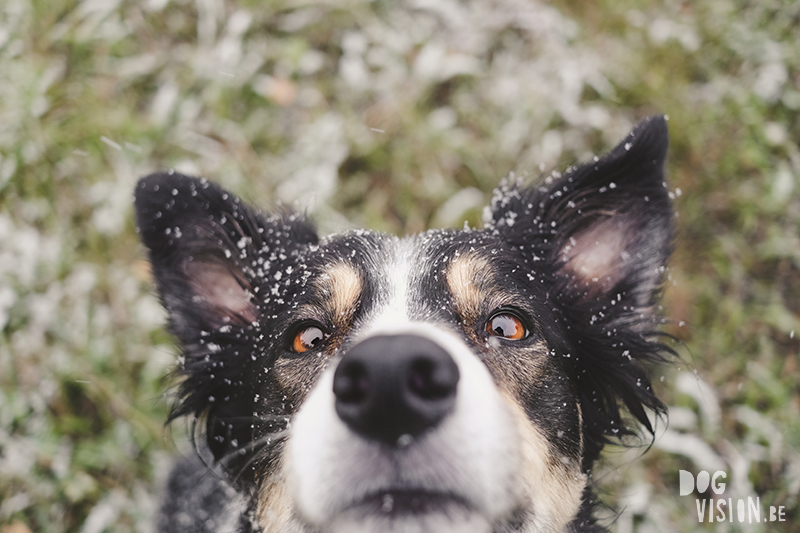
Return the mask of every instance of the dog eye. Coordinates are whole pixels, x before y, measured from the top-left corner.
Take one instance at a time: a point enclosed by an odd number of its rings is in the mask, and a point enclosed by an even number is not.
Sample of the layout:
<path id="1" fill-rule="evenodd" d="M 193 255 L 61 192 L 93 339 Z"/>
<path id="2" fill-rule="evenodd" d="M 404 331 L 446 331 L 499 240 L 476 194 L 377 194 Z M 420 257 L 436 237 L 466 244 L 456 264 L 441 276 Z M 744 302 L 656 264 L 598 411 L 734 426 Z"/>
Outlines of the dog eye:
<path id="1" fill-rule="evenodd" d="M 293 350 L 297 353 L 303 353 L 316 347 L 329 336 L 319 327 L 315 325 L 308 325 L 297 332 L 294 338 L 292 346 Z"/>
<path id="2" fill-rule="evenodd" d="M 486 323 L 486 332 L 493 336 L 500 337 L 511 340 L 522 340 L 528 336 L 528 331 L 518 316 L 508 312 L 501 312 L 492 316 Z"/>

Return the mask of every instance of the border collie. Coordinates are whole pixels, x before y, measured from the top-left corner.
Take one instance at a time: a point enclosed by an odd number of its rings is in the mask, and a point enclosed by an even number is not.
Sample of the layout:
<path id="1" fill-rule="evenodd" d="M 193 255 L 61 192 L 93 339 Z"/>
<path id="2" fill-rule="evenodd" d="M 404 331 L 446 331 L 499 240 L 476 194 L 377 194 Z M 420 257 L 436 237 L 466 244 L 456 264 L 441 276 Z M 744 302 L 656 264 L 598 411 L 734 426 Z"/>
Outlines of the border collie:
<path id="1" fill-rule="evenodd" d="M 177 398 L 170 419 L 186 416 L 196 423 L 198 453 L 178 461 L 171 472 L 158 518 L 158 531 L 342 533 L 367 532 L 541 532 L 606 531 L 592 517 L 591 469 L 604 445 L 634 431 L 623 411 L 652 433 L 647 411 L 664 412 L 646 374 L 645 364 L 665 359 L 666 350 L 658 341 L 658 299 L 673 235 L 673 210 L 662 171 L 668 142 L 666 121 L 661 116 L 644 119 L 612 152 L 532 185 L 508 178 L 501 183 L 485 213 L 483 229 L 435 230 L 403 238 L 362 230 L 321 238 L 306 218 L 288 210 L 260 213 L 212 182 L 167 171 L 140 179 L 134 194 L 138 231 L 149 252 L 155 283 L 181 350 Z"/>

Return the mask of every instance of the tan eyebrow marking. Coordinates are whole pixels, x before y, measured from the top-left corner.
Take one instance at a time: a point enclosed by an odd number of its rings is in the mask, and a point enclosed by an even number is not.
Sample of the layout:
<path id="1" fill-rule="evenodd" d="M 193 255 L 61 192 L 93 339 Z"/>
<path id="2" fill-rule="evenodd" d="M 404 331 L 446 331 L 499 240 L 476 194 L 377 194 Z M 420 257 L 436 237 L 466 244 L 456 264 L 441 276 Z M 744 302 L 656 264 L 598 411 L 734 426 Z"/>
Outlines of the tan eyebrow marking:
<path id="1" fill-rule="evenodd" d="M 339 328 L 349 323 L 350 318 L 357 309 L 362 294 L 363 282 L 360 273 L 351 265 L 341 262 L 333 265 L 320 277 L 320 288 L 324 297 L 328 299 L 325 305 L 330 307 L 333 323 Z"/>
<path id="2" fill-rule="evenodd" d="M 455 305 L 462 317 L 474 319 L 488 296 L 480 287 L 488 269 L 488 263 L 486 259 L 476 255 L 462 255 L 451 261 L 446 273 L 446 278 L 449 291 L 453 295 Z"/>

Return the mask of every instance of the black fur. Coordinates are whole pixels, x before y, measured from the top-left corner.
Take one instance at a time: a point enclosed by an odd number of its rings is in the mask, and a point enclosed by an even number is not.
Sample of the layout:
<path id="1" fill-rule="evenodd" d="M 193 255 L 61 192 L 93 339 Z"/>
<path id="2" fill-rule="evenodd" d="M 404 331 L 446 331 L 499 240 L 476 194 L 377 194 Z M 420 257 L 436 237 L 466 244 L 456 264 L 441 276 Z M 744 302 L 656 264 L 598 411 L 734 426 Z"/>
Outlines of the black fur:
<path id="1" fill-rule="evenodd" d="M 270 295 L 275 274 L 297 262 L 297 257 L 307 246 L 317 244 L 316 232 L 310 224 L 295 214 L 287 212 L 263 217 L 214 183 L 173 173 L 158 173 L 141 179 L 137 186 L 135 200 L 138 229 L 142 240 L 149 250 L 153 273 L 162 302 L 169 314 L 169 328 L 183 346 L 178 399 L 170 415 L 170 420 L 187 415 L 205 419 L 207 445 L 216 459 L 227 458 L 227 468 L 236 469 L 246 462 L 250 453 L 247 449 L 253 434 L 253 398 L 260 376 L 253 372 L 254 368 L 269 368 L 277 354 L 272 347 L 273 338 L 264 319 L 274 319 L 286 300 Z M 225 269 L 242 285 L 262 296 L 254 300 L 259 321 L 250 322 L 243 317 L 210 306 L 197 298 L 197 287 L 189 269 L 191 264 L 212 264 Z M 252 481 L 245 470 L 241 472 L 244 482 Z M 282 297 L 287 298 L 293 288 L 290 283 Z M 282 428 L 285 423 L 277 419 L 276 424 Z"/>

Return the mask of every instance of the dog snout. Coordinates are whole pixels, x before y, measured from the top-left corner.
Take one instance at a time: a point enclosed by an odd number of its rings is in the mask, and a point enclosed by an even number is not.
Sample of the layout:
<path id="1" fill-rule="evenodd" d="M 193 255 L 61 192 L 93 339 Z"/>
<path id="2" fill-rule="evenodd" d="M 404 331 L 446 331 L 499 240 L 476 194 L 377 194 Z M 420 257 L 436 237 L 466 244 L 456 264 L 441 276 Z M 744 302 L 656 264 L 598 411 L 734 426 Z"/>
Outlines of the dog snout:
<path id="1" fill-rule="evenodd" d="M 404 334 L 375 336 L 365 340 L 351 348 L 342 358 L 333 377 L 336 413 L 352 430 L 366 438 L 395 446 L 402 435 L 416 437 L 435 426 L 454 408 L 459 371 L 454 359 L 440 346 L 431 340 L 417 335 Z"/>

